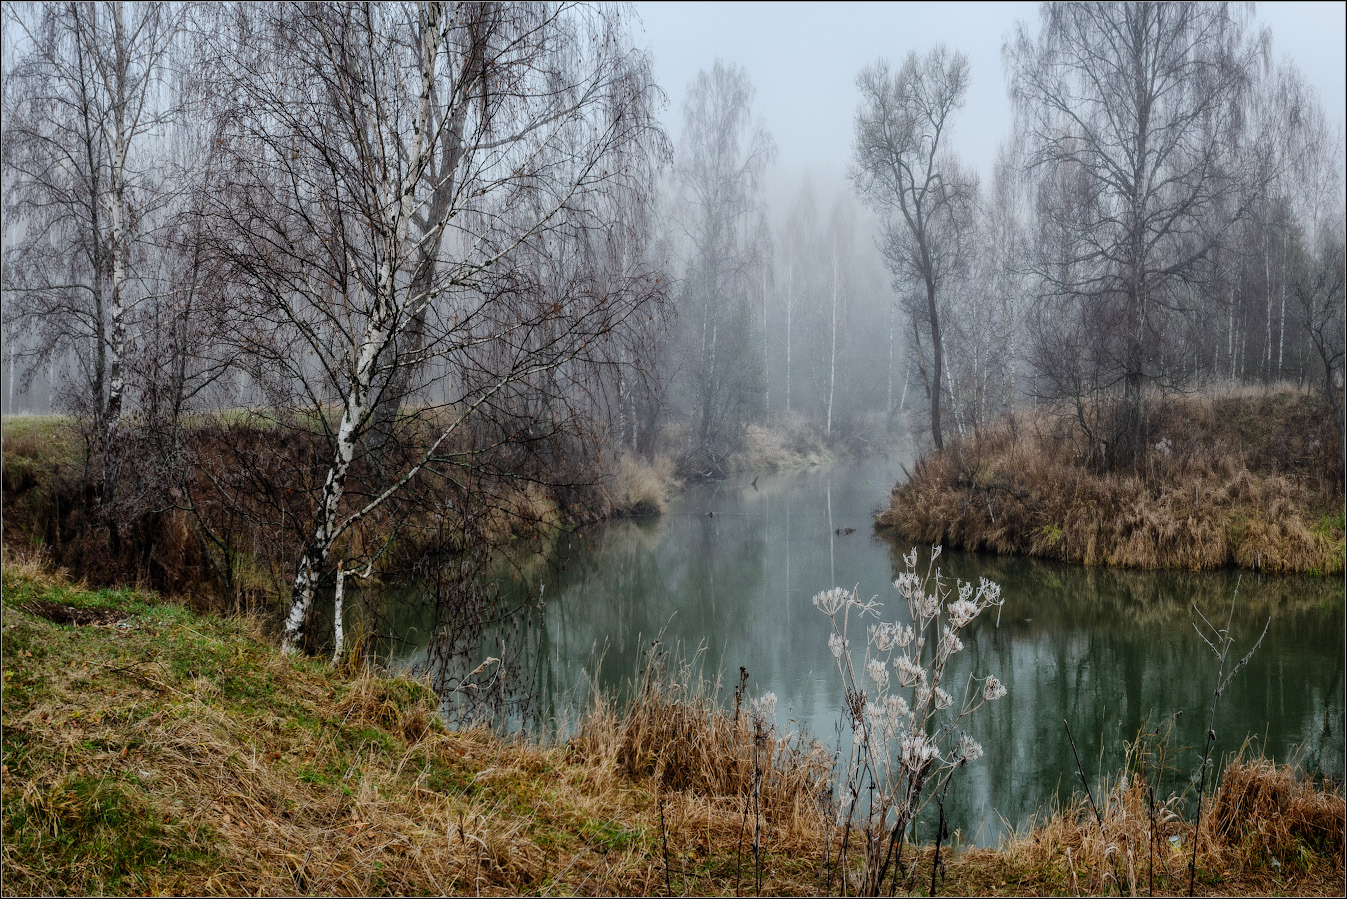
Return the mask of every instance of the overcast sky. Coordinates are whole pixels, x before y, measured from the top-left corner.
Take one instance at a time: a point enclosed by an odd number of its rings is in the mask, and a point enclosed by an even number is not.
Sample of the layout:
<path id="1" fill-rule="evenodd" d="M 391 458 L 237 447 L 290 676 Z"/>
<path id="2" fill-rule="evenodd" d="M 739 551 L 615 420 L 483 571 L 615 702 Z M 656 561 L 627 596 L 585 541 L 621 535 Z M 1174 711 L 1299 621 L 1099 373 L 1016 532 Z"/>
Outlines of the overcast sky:
<path id="1" fill-rule="evenodd" d="M 684 93 L 699 69 L 709 68 L 717 57 L 744 66 L 756 89 L 755 112 L 775 138 L 779 149 L 776 170 L 769 183 L 790 191 L 806 168 L 824 188 L 839 186 L 849 157 L 857 95 L 853 81 L 861 66 L 882 57 L 897 66 L 911 49 L 923 52 L 941 42 L 970 56 L 971 84 L 966 106 L 955 119 L 955 143 L 961 157 L 988 181 L 998 144 L 1010 134 L 1011 120 L 1000 50 L 1018 18 L 1025 20 L 1037 31 L 1038 3 L 677 3 L 643 2 L 635 4 L 642 21 L 635 39 L 653 52 L 655 77 L 669 96 L 663 119 L 673 140 L 679 139 Z M 1333 3 L 1258 3 L 1255 22 L 1271 27 L 1275 57 L 1290 56 L 1317 88 L 1329 118 L 1341 127 L 1343 120 L 1347 4 Z"/>

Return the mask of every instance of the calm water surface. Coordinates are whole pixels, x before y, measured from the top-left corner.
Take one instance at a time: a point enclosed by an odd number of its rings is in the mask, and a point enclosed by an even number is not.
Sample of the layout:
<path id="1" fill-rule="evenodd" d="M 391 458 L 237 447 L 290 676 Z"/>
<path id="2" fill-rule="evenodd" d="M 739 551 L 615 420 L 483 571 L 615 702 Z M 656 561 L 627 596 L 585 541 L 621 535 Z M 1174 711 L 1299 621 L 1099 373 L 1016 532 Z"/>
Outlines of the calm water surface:
<path id="1" fill-rule="evenodd" d="M 833 746 L 840 716 L 840 678 L 826 643 L 830 624 L 810 603 L 814 594 L 835 584 L 879 597 L 893 618 L 906 617 L 905 604 L 891 585 L 909 548 L 876 538 L 871 522 L 907 461 L 893 456 L 832 465 L 692 486 L 657 521 L 621 521 L 564 538 L 558 560 L 531 583 L 512 586 L 547 599 L 530 637 L 529 677 L 546 715 L 562 716 L 574 708 L 589 678 L 617 690 L 637 672 L 653 639 L 694 650 L 702 645 L 704 670 L 731 685 L 741 665 L 748 670 L 750 692 L 775 692 L 781 727 L 806 730 Z M 1006 600 L 999 619 L 983 616 L 964 633 L 965 647 L 944 683 L 957 696 L 969 674 L 995 674 L 1008 685 L 1009 695 L 974 715 L 968 728 L 985 745 L 986 757 L 962 772 L 951 791 L 952 819 L 967 839 L 986 845 L 1080 785 L 1062 721 L 1069 721 L 1089 776 L 1119 771 L 1125 746 L 1144 725 L 1181 711 L 1172 741 L 1177 789 L 1197 770 L 1215 676 L 1215 658 L 1192 628 L 1192 604 L 1223 625 L 1238 577 L 1235 573 L 1147 573 L 1090 569 L 1025 559 L 945 552 L 937 563 L 948 578 L 997 580 Z M 1342 578 L 1276 577 L 1245 573 L 1240 580 L 1233 655 L 1242 655 L 1271 617 L 1267 638 L 1221 700 L 1215 725 L 1218 753 L 1232 752 L 1250 737 L 1265 754 L 1341 778 L 1344 766 L 1344 607 Z"/>

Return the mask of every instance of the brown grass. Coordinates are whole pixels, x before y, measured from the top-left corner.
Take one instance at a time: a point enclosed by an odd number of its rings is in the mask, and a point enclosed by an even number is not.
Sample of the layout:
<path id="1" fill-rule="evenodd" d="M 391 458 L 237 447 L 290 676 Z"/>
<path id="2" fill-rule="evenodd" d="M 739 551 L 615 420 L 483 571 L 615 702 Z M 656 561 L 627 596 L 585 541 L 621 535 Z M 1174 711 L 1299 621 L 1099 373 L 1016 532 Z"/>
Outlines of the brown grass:
<path id="1" fill-rule="evenodd" d="M 893 488 L 891 507 L 879 516 L 876 525 L 905 539 L 956 548 L 1031 555 L 1089 565 L 1206 570 L 1231 566 L 1277 572 L 1342 573 L 1344 554 L 1342 477 L 1331 422 L 1319 413 L 1313 397 L 1286 392 L 1256 396 L 1194 397 L 1172 401 L 1151 411 L 1151 448 L 1135 471 L 1100 473 L 1087 466 L 1087 446 L 1067 425 L 1049 413 L 1025 414 L 993 430 L 979 443 L 959 440 L 916 464 L 910 480 Z"/>
<path id="2" fill-rule="evenodd" d="M 796 833 L 812 834 L 821 826 L 829 801 L 831 758 L 826 749 L 809 737 L 783 734 L 773 728 L 756 748 L 746 695 L 736 698 L 734 711 L 724 710 L 718 702 L 719 683 L 706 683 L 691 663 L 683 662 L 670 669 L 660 653 L 653 654 L 632 699 L 620 711 L 599 692 L 587 713 L 574 745 L 588 758 L 609 765 L 635 781 L 651 780 L 662 791 L 696 794 L 709 800 L 741 802 L 753 786 L 755 764 L 762 766 L 761 802 L 773 823 Z"/>
<path id="3" fill-rule="evenodd" d="M 1144 780 L 1133 767 L 1097 800 L 1104 821 L 1101 827 L 1087 799 L 1081 795 L 994 849 L 969 849 L 950 866 L 945 892 L 971 894 L 1021 893 L 1027 888 L 1041 895 L 1101 895 L 1111 892 L 1128 895 L 1187 895 L 1188 865 L 1192 855 L 1193 823 L 1179 817 L 1177 797 L 1158 803 L 1152 819 Z M 1260 759 L 1248 760 L 1238 757 L 1226 767 L 1214 802 L 1206 802 L 1198 854 L 1196 888 L 1199 895 L 1338 895 L 1343 881 L 1343 796 L 1339 789 L 1320 787 L 1291 768 Z"/>
<path id="4" fill-rule="evenodd" d="M 823 857 L 828 756 L 814 742 L 775 734 L 756 744 L 746 714 L 720 708 L 715 683 L 702 683 L 688 665 L 653 664 L 626 703 L 607 696 L 591 705 L 577 737 L 559 745 L 504 738 L 483 730 L 447 732 L 436 715 L 438 699 L 420 683 L 280 656 L 256 620 L 199 615 L 132 590 L 88 590 L 43 567 L 42 559 L 7 557 L 4 565 L 3 844 L 0 851 L 6 893 L 371 894 L 746 894 L 754 889 L 753 815 L 744 813 L 756 761 L 762 765 L 762 894 L 814 894 Z M 1266 762 L 1237 760 L 1228 770 L 1204 821 L 1197 880 L 1202 893 L 1336 895 L 1343 880 L 1343 798 Z M 1082 801 L 1074 803 L 994 850 L 956 851 L 938 888 L 945 894 L 1080 894 L 1110 890 L 1115 859 L 1127 892 L 1146 890 L 1150 827 L 1140 779 L 1105 791 L 1103 833 Z M 1193 827 L 1164 805 L 1155 841 L 1165 852 L 1156 868 L 1156 892 L 1184 893 L 1186 856 L 1167 851 L 1169 835 L 1189 846 Z M 122 613 L 117 625 L 61 626 L 19 608 L 37 600 Z M 913 885 L 922 894 L 929 883 L 931 847 L 921 847 Z"/>
<path id="5" fill-rule="evenodd" d="M 665 512 L 671 494 L 682 485 L 677 478 L 673 460 L 667 455 L 658 455 L 650 462 L 628 453 L 620 459 L 606 489 L 607 503 L 610 517 L 645 516 L 660 515 Z"/>

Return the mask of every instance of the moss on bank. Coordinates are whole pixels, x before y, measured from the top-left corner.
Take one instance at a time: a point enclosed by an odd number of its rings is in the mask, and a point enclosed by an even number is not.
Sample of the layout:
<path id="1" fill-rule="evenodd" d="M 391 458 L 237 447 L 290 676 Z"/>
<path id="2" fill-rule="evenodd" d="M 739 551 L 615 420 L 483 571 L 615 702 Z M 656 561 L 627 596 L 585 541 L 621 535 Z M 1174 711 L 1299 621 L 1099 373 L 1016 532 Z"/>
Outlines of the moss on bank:
<path id="1" fill-rule="evenodd" d="M 6 893 L 365 894 L 743 894 L 754 888 L 751 816 L 743 848 L 744 798 L 752 782 L 752 746 L 743 719 L 719 710 L 678 671 L 656 679 L 625 709 L 601 703 L 591 708 L 578 737 L 560 746 L 505 739 L 484 731 L 447 732 L 436 717 L 437 699 L 417 682 L 334 669 L 320 660 L 282 658 L 256 621 L 198 614 L 135 589 L 88 589 L 11 555 L 3 574 L 3 868 Z M 1198 860 L 1202 893 L 1336 895 L 1342 884 L 1342 799 L 1273 768 L 1248 771 L 1214 802 Z M 1086 806 L 1078 802 L 997 850 L 956 851 L 937 889 L 952 894 L 1063 894 L 1111 890 L 1109 858 L 1125 858 L 1145 878 L 1135 792 L 1116 791 L 1103 800 L 1112 838 L 1103 841 Z M 763 894 L 816 893 L 826 840 L 819 800 L 826 767 L 809 741 L 772 741 L 762 794 L 764 823 Z M 1186 892 L 1182 861 L 1174 857 L 1157 870 L 1157 893 Z M 921 847 L 913 887 L 920 894 L 928 887 L 932 847 Z M 1189 846 L 1191 825 L 1167 815 L 1162 832 Z"/>
<path id="2" fill-rule="evenodd" d="M 943 545 L 948 548 L 1029 555 L 1088 565 L 1204 570 L 1232 567 L 1279 572 L 1341 574 L 1344 563 L 1343 482 L 1337 438 L 1313 395 L 1284 392 L 1238 396 L 1181 398 L 1152 409 L 1146 454 L 1132 471 L 1099 472 L 1089 466 L 1090 448 L 1074 431 L 1046 413 L 1023 414 L 977 439 L 956 441 L 915 465 L 909 480 L 893 488 L 890 507 L 878 516 L 875 526 L 908 541 Z"/>

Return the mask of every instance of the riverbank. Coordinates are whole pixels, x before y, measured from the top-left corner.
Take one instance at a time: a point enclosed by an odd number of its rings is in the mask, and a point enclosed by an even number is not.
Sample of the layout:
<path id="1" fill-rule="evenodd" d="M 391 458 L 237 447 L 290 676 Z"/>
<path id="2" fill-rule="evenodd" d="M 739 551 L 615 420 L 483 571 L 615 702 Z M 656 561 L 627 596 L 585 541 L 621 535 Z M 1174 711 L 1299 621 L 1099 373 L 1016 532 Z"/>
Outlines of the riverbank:
<path id="1" fill-rule="evenodd" d="M 1232 567 L 1261 571 L 1342 574 L 1344 559 L 1343 484 L 1338 439 L 1316 396 L 1288 391 L 1177 398 L 1151 409 L 1146 454 L 1134 470 L 1101 472 L 1091 467 L 1086 442 L 1047 413 L 1020 413 L 976 440 L 956 440 L 916 464 L 909 479 L 892 489 L 890 507 L 876 518 L 876 527 L 903 540 L 957 549 L 1028 555 L 1086 565 L 1203 570 Z"/>
<path id="2" fill-rule="evenodd" d="M 302 550 L 302 528 L 274 527 L 275 504 L 284 506 L 279 522 L 307 521 L 312 512 L 287 484 L 294 469 L 276 465 L 276 459 L 308 452 L 301 435 L 279 435 L 243 414 L 226 414 L 199 424 L 187 439 L 200 471 L 192 500 L 200 520 L 169 498 L 131 508 L 117 533 L 86 519 L 95 502 L 86 476 L 88 448 L 73 420 L 64 416 L 6 416 L 3 423 L 3 494 L 6 546 L 21 553 L 43 546 L 62 567 L 97 584 L 142 583 L 170 594 L 213 595 L 220 607 L 263 607 L 288 594 L 291 578 L 283 574 Z M 599 520 L 659 516 L 687 483 L 713 475 L 677 461 L 688 436 L 675 428 L 663 432 L 650 459 L 629 452 L 582 481 L 553 488 L 531 478 L 479 478 L 476 513 L 457 523 L 418 510 L 400 518 L 397 546 L 374 566 L 372 583 L 384 576 L 397 583 L 404 579 L 398 568 L 414 563 L 419 549 L 456 530 L 474 535 L 468 542 L 499 556 L 545 552 L 563 531 Z M 862 454 L 886 443 L 871 432 L 881 424 L 869 421 L 870 435 L 828 440 L 818 428 L 798 417 L 782 423 L 748 426 L 736 450 L 719 461 L 716 476 L 803 468 Z M 247 478 L 235 476 L 240 444 L 251 446 Z M 158 482 L 126 485 L 130 496 L 171 489 Z M 217 490 L 221 483 L 235 484 L 228 496 Z"/>
<path id="3" fill-rule="evenodd" d="M 3 569 L 3 857 L 6 892 L 268 894 L 547 893 L 732 895 L 757 890 L 752 815 L 743 814 L 753 779 L 752 739 L 745 718 L 714 710 L 706 691 L 689 690 L 684 671 L 667 672 L 632 705 L 593 704 L 577 737 L 561 745 L 508 740 L 484 731 L 448 732 L 436 718 L 437 698 L 422 685 L 308 658 L 282 658 L 257 619 L 198 614 L 146 592 L 75 585 L 34 560 L 7 557 Z M 1197 889 L 1205 894 L 1337 895 L 1343 882 L 1342 798 L 1268 765 L 1229 770 L 1202 826 Z M 1106 841 L 1083 801 L 1060 811 L 996 850 L 956 850 L 936 888 L 942 893 L 1031 895 L 1105 892 L 1114 876 L 1147 889 L 1150 844 L 1191 846 L 1192 826 L 1165 811 L 1151 833 L 1135 781 L 1102 797 Z M 826 845 L 823 794 L 829 757 L 808 740 L 771 740 L 762 790 L 762 894 L 816 893 Z M 1186 854 L 1164 850 L 1155 865 L 1156 893 L 1185 893 Z M 923 846 L 913 890 L 926 892 L 934 847 Z"/>

